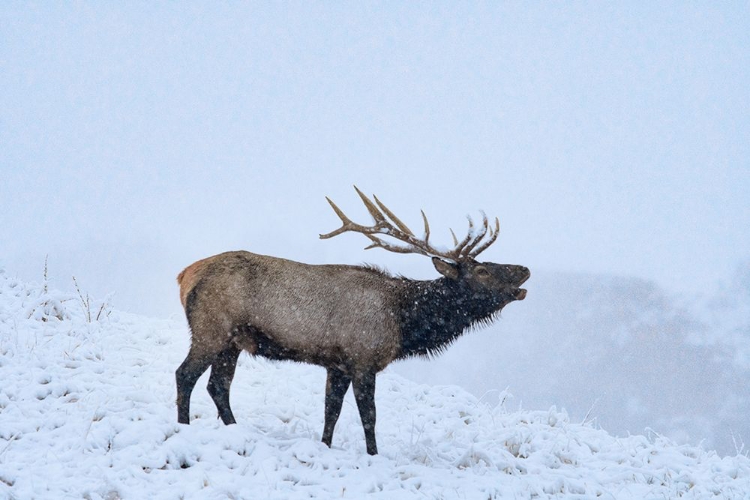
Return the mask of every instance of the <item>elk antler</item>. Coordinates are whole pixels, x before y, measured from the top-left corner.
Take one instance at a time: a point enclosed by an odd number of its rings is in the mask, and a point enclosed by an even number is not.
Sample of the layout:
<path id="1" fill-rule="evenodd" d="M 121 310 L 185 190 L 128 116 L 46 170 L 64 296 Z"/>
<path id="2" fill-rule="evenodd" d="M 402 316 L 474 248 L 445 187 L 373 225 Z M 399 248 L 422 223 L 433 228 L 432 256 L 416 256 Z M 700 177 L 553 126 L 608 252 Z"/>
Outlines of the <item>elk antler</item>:
<path id="1" fill-rule="evenodd" d="M 499 221 L 496 217 L 494 228 L 490 226 L 486 215 L 482 212 L 483 221 L 481 226 L 475 233 L 473 220 L 468 216 L 469 228 L 467 236 L 459 242 L 451 229 L 455 247 L 451 250 L 439 250 L 429 243 L 430 229 L 426 214 L 421 210 L 424 226 L 424 237 L 420 239 L 390 210 L 373 194 L 374 203 L 355 186 L 356 191 L 374 220 L 375 224 L 369 227 L 352 222 L 328 197 L 325 197 L 342 222 L 342 227 L 329 233 L 320 235 L 321 240 L 330 238 L 348 231 L 364 234 L 372 242 L 366 249 L 379 247 L 397 253 L 414 253 L 457 261 L 469 258 L 473 259 L 495 242 L 499 232 Z M 382 240 L 377 235 L 388 236 L 396 240 L 406 243 L 407 246 L 395 245 Z M 483 243 L 482 241 L 489 232 L 489 236 Z"/>

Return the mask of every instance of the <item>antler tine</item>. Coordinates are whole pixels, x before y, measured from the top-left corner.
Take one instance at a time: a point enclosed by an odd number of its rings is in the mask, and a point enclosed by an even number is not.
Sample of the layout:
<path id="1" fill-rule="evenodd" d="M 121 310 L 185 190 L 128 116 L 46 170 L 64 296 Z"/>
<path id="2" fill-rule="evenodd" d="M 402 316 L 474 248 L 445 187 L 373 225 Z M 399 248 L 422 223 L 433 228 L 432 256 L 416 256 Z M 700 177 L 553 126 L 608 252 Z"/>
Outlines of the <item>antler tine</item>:
<path id="1" fill-rule="evenodd" d="M 490 237 L 481 245 L 472 251 L 469 255 L 473 258 L 477 256 L 495 242 L 498 236 L 499 232 L 499 219 L 495 216 L 495 226 L 494 231 L 490 227 Z"/>
<path id="2" fill-rule="evenodd" d="M 377 198 L 377 196 L 373 195 L 374 200 L 387 217 L 391 219 L 396 225 L 400 230 L 409 235 L 414 236 L 413 232 L 409 228 L 391 211 Z"/>
<path id="3" fill-rule="evenodd" d="M 355 184 L 354 188 L 362 200 L 370 214 L 377 223 L 387 222 L 385 218 L 372 201 L 358 189 Z"/>
<path id="4" fill-rule="evenodd" d="M 423 210 L 420 210 L 421 214 L 423 218 L 425 235 L 424 240 L 426 245 L 428 243 L 430 234 L 430 229 L 429 225 L 428 220 Z"/>
<path id="5" fill-rule="evenodd" d="M 450 258 L 456 260 L 463 256 L 464 249 L 471 240 L 473 235 L 474 224 L 470 216 L 467 215 L 469 226 L 468 230 L 467 235 L 460 243 L 456 243 L 455 247 L 450 253 Z M 455 242 L 456 238 L 455 235 L 451 229 L 451 231 Z"/>
<path id="6" fill-rule="evenodd" d="M 429 255 L 427 252 L 416 246 L 404 247 L 405 246 L 394 245 L 381 240 L 375 236 L 369 234 L 365 234 L 372 242 L 369 246 L 365 247 L 365 251 L 374 248 L 382 248 L 388 251 L 399 253 L 415 253 L 423 255 Z"/>
<path id="7" fill-rule="evenodd" d="M 488 231 L 489 227 L 488 219 L 486 215 L 482 210 L 482 226 L 477 234 L 473 236 L 472 240 L 466 247 L 461 250 L 463 255 L 471 256 L 473 248 L 484 238 Z"/>
<path id="8" fill-rule="evenodd" d="M 326 196 L 326 199 L 342 222 L 342 227 L 329 233 L 318 235 L 322 239 L 327 239 L 342 233 L 353 228 L 356 224 L 351 221 L 343 212 L 331 199 Z"/>

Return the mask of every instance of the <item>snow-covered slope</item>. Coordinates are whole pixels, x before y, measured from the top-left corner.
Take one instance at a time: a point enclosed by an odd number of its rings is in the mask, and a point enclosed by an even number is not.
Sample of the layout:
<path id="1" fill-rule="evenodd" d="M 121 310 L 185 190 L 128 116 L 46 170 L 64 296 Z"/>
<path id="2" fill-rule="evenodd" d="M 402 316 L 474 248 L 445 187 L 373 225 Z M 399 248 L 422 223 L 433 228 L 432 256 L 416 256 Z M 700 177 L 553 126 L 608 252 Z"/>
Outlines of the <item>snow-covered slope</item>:
<path id="1" fill-rule="evenodd" d="M 20 499 L 43 498 L 128 499 L 161 498 L 467 498 L 744 498 L 750 493 L 750 461 L 746 456 L 722 457 L 700 448 L 676 445 L 656 435 L 616 438 L 592 426 L 573 422 L 556 408 L 540 411 L 511 411 L 501 404 L 492 408 L 456 386 L 422 386 L 391 373 L 380 374 L 377 388 L 379 457 L 365 455 L 362 429 L 350 394 L 347 398 L 330 450 L 319 442 L 322 427 L 324 372 L 316 367 L 256 360 L 243 355 L 233 387 L 233 406 L 239 425 L 222 426 L 201 380 L 193 396 L 193 422 L 189 427 L 176 424 L 173 373 L 187 350 L 188 334 L 182 320 L 157 320 L 125 314 L 76 293 L 46 292 L 44 286 L 19 282 L 0 270 L 0 498 Z"/>

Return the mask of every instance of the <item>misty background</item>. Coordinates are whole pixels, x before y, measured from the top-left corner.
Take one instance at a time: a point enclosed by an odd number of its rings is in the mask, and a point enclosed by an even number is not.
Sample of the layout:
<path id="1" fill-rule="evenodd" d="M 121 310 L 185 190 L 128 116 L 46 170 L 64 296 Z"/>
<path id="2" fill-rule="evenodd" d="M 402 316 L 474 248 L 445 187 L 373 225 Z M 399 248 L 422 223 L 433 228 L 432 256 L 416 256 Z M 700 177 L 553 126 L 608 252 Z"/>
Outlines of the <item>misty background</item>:
<path id="1" fill-rule="evenodd" d="M 493 327 L 465 336 L 440 359 L 397 364 L 393 369 L 428 383 L 459 383 L 489 401 L 507 388 L 524 407 L 564 406 L 575 418 L 590 419 L 614 433 L 642 433 L 646 428 L 734 453 L 750 435 L 742 417 L 748 414 L 750 263 L 750 5 L 739 3 L 460 3 L 178 4 L 6 3 L 0 5 L 0 266 L 21 279 L 42 281 L 45 265 L 53 287 L 70 288 L 72 275 L 90 295 L 110 298 L 117 309 L 183 321 L 174 276 L 194 260 L 237 248 L 312 263 L 374 263 L 416 279 L 437 277 L 427 258 L 361 250 L 368 242 L 357 234 L 320 241 L 317 236 L 340 225 L 323 196 L 330 196 L 355 221 L 369 220 L 351 184 L 377 195 L 408 223 L 419 229 L 421 208 L 430 216 L 434 241 L 450 244 L 449 226 L 460 234 L 481 208 L 501 221 L 499 241 L 481 256 L 489 261 L 527 265 L 532 271 L 527 300 L 510 305 Z"/>

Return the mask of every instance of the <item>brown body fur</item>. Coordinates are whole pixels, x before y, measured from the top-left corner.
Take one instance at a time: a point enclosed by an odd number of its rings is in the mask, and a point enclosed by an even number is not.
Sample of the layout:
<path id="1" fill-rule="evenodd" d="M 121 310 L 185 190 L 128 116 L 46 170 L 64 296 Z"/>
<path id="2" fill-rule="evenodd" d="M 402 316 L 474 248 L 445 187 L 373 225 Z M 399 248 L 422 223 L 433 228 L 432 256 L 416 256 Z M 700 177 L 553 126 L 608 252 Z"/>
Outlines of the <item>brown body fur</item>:
<path id="1" fill-rule="evenodd" d="M 382 274 L 368 268 L 339 265 L 309 265 L 273 257 L 240 251 L 225 253 L 201 260 L 186 268 L 178 277 L 180 292 L 194 335 L 198 330 L 200 337 L 199 348 L 202 356 L 213 356 L 233 344 L 256 355 L 258 336 L 264 336 L 283 346 L 292 360 L 327 366 L 335 366 L 354 371 L 365 369 L 380 371 L 398 356 L 400 349 L 396 320 L 393 316 L 396 279 L 384 280 Z M 188 296 L 200 283 L 201 293 L 188 305 Z M 373 336 L 380 331 L 393 332 L 389 337 Z M 361 314 L 351 314 L 351 309 L 359 310 Z"/>

